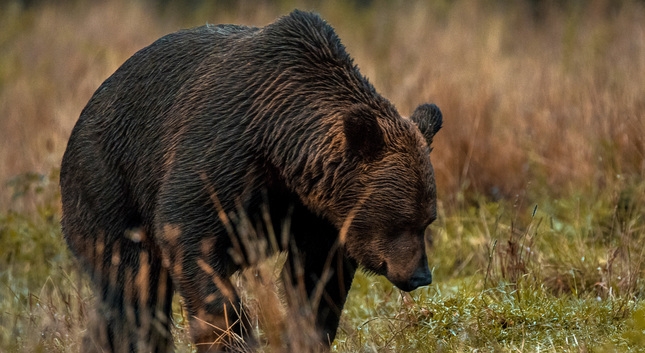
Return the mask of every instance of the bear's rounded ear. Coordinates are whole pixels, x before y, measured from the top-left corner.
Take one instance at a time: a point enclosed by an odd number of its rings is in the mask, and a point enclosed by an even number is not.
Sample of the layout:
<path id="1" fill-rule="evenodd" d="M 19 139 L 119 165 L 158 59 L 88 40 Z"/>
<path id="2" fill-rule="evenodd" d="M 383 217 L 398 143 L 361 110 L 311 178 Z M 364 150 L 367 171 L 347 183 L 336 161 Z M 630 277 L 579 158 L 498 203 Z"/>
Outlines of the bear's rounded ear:
<path id="1" fill-rule="evenodd" d="M 343 119 L 343 127 L 349 151 L 358 155 L 365 160 L 373 160 L 378 158 L 384 148 L 385 143 L 382 130 L 378 123 L 376 116 L 368 107 L 362 106 L 354 106 L 346 113 Z"/>
<path id="2" fill-rule="evenodd" d="M 431 146 L 434 135 L 439 131 L 442 126 L 442 114 L 439 108 L 434 104 L 427 104 L 427 103 L 418 106 L 410 118 L 418 127 L 429 145 Z"/>

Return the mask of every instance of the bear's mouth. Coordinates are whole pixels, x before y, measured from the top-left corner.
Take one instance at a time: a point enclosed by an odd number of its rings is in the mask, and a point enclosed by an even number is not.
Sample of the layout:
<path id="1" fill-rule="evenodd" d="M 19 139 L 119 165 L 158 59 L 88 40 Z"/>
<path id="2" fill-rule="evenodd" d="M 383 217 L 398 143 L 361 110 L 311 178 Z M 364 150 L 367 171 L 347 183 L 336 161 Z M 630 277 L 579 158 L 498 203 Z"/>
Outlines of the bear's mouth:
<path id="1" fill-rule="evenodd" d="M 432 283 L 432 276 L 430 273 L 424 274 L 416 274 L 412 277 L 405 281 L 392 282 L 396 287 L 404 291 L 409 292 L 416 289 L 420 287 L 426 286 Z"/>
<path id="2" fill-rule="evenodd" d="M 397 276 L 394 278 L 386 275 L 386 276 L 390 282 L 400 289 L 407 292 L 411 291 L 423 286 L 426 286 L 432 283 L 432 274 L 427 265 L 425 266 L 420 266 L 415 269 L 413 273 L 408 276 L 403 277 Z"/>
<path id="3" fill-rule="evenodd" d="M 376 265 L 372 270 L 375 274 L 386 276 L 388 268 L 387 263 L 385 260 L 381 260 L 381 261 L 376 264 Z"/>

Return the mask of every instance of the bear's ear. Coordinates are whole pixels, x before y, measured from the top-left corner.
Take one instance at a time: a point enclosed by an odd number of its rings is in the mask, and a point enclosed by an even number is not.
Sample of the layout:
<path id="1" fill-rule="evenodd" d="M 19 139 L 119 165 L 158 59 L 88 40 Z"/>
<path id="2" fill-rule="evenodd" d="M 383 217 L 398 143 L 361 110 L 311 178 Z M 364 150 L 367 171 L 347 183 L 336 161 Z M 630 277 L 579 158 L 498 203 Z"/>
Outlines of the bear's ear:
<path id="1" fill-rule="evenodd" d="M 358 155 L 365 160 L 373 160 L 379 157 L 385 145 L 382 128 L 379 125 L 375 114 L 366 107 L 362 106 L 354 106 L 345 114 L 343 122 L 343 127 L 349 151 Z"/>
<path id="2" fill-rule="evenodd" d="M 429 146 L 431 146 L 434 135 L 439 131 L 442 126 L 442 114 L 439 108 L 434 104 L 422 104 L 417 107 L 410 118 L 418 127 L 425 138 Z"/>

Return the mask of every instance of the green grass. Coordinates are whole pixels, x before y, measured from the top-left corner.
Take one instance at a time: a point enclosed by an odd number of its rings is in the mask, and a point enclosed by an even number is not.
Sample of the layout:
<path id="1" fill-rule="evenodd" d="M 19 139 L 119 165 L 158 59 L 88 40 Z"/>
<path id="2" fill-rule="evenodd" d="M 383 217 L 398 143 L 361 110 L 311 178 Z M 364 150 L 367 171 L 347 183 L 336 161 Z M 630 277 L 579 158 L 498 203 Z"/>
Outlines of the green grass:
<path id="1" fill-rule="evenodd" d="M 624 195 L 604 192 L 589 198 L 573 197 L 519 210 L 502 202 L 486 202 L 447 210 L 442 206 L 439 218 L 431 228 L 435 240 L 429 250 L 435 283 L 408 294 L 397 289 L 382 277 L 357 274 L 344 311 L 337 339 L 332 346 L 334 352 L 459 352 L 482 351 L 517 352 L 619 352 L 638 351 L 645 347 L 645 312 L 642 244 L 645 239 L 643 224 L 643 194 L 632 194 L 631 207 L 622 207 Z M 92 294 L 85 278 L 79 273 L 60 235 L 56 187 L 43 176 L 28 175 L 13 184 L 21 197 L 31 194 L 43 200 L 35 213 L 8 212 L 0 215 L 0 325 L 0 352 L 77 352 L 92 303 Z M 179 351 L 191 352 L 180 302 L 175 300 L 175 334 Z M 274 293 L 274 288 L 257 290 L 246 278 L 246 299 Z M 280 351 L 274 342 L 261 350 L 267 352 Z M 264 300 L 264 304 L 274 305 L 279 302 Z M 271 317 L 272 323 L 283 319 Z"/>
<path id="2" fill-rule="evenodd" d="M 80 328 L 79 323 L 83 322 L 91 294 L 87 285 L 83 282 L 62 238 L 60 230 L 60 215 L 58 208 L 57 173 L 47 176 L 30 173 L 15 178 L 8 184 L 14 203 L 33 202 L 38 204 L 33 212 L 24 213 L 13 211 L 0 213 L 0 309 L 0 351 L 17 352 L 31 351 L 35 352 L 64 351 L 78 347 Z"/>
<path id="3" fill-rule="evenodd" d="M 477 351 L 532 352 L 538 351 L 583 352 L 639 351 L 644 348 L 643 313 L 643 244 L 644 239 L 642 193 L 632 195 L 632 203 L 626 219 L 621 208 L 622 198 L 610 199 L 611 192 L 590 196 L 586 199 L 577 196 L 544 203 L 543 207 L 523 208 L 527 215 L 519 215 L 512 205 L 505 207 L 504 203 L 485 202 L 442 214 L 433 229 L 436 236 L 431 254 L 435 283 L 406 295 L 395 289 L 384 279 L 359 276 L 354 280 L 353 291 L 347 306 L 341 333 L 335 345 L 338 352 Z"/>
<path id="4" fill-rule="evenodd" d="M 92 93 L 127 57 L 165 33 L 205 23 L 237 23 L 264 25 L 294 7 L 317 10 L 333 25 L 364 75 L 406 115 L 420 102 L 435 101 L 444 113 L 444 127 L 435 139 L 433 157 L 439 196 L 439 217 L 427 233 L 433 240 L 428 252 L 435 283 L 405 295 L 379 276 L 356 275 L 332 351 L 337 352 L 645 352 L 645 121 L 645 6 L 636 0 L 548 3 L 459 0 L 455 1 L 374 1 L 367 8 L 341 1 L 275 0 L 250 7 L 248 2 L 196 1 L 193 7 L 173 2 L 117 1 L 41 3 L 24 10 L 15 2 L 0 2 L 0 198 L 0 352 L 78 352 L 94 295 L 61 238 L 57 169 L 72 126 Z M 285 330 L 284 338 L 269 325 L 259 327 L 268 340 L 264 352 L 280 352 L 285 338 L 306 353 L 306 314 L 277 308 L 276 283 L 263 289 L 243 274 L 238 277 L 250 314 Z M 179 353 L 192 351 L 178 297 L 174 303 L 175 339 Z M 263 277 L 274 277 L 273 265 L 263 268 Z"/>
<path id="5" fill-rule="evenodd" d="M 617 309 L 613 301 L 602 301 L 590 296 L 579 298 L 567 296 L 555 296 L 542 287 L 536 287 L 530 284 L 499 284 L 493 288 L 481 289 L 481 278 L 456 279 L 414 292 L 411 296 L 403 295 L 383 282 L 376 285 L 372 281 L 359 277 L 354 284 L 356 288 L 348 309 L 345 326 L 356 328 L 340 337 L 336 345 L 338 351 L 352 352 L 357 350 L 395 352 L 418 351 L 471 351 L 477 349 L 481 351 L 514 351 L 529 352 L 554 349 L 558 352 L 575 352 L 599 347 L 628 348 L 630 343 L 621 335 L 625 325 L 626 311 Z M 365 303 L 363 298 L 373 296 L 375 287 L 379 288 L 380 296 Z"/>

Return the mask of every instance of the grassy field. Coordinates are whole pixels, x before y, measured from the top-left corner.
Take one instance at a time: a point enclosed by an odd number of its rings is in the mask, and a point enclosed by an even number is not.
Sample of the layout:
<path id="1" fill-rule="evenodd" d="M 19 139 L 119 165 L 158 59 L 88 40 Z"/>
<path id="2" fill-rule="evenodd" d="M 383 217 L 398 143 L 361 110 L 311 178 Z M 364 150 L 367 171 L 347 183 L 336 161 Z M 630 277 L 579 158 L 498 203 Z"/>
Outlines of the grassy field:
<path id="1" fill-rule="evenodd" d="M 435 283 L 407 294 L 395 289 L 382 277 L 356 276 L 332 351 L 347 352 L 645 352 L 645 36 L 645 4 L 641 1 L 438 1 L 212 1 L 179 3 L 114 0 L 98 2 L 43 3 L 24 8 L 11 1 L 0 1 L 0 352 L 77 352 L 94 296 L 61 239 L 57 169 L 72 127 L 93 91 L 129 56 L 165 33 L 206 23 L 237 23 L 263 26 L 295 7 L 315 10 L 333 25 L 364 75 L 407 116 L 419 102 L 435 102 L 444 112 L 444 127 L 436 138 L 432 157 L 437 177 L 440 217 L 429 229 L 433 240 L 428 250 Z M 307 352 L 300 324 L 279 309 L 252 309 L 267 340 L 265 352 L 282 352 L 285 339 Z M 276 305 L 272 287 L 259 288 L 242 273 L 238 281 L 251 308 L 258 303 Z M 191 352 L 179 299 L 175 304 L 175 332 L 178 352 Z M 287 335 L 272 333 L 266 319 L 279 320 Z M 268 260 L 262 273 L 271 277 L 276 259 Z"/>

